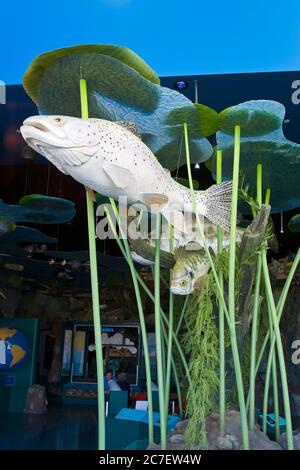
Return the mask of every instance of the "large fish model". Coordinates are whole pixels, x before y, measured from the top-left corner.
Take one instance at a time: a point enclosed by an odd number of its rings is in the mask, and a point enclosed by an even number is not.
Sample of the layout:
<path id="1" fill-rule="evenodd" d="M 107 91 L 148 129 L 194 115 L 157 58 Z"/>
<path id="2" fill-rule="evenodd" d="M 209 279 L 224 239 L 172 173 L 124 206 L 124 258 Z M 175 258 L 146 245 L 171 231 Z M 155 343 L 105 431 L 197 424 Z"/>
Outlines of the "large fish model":
<path id="1" fill-rule="evenodd" d="M 185 223 L 182 211 L 189 213 L 193 212 L 190 190 L 176 182 L 162 166 L 151 151 L 142 141 L 135 126 L 126 122 L 112 122 L 100 119 L 85 119 L 63 116 L 33 116 L 26 119 L 20 129 L 23 136 L 28 145 L 44 156 L 65 174 L 69 175 L 87 187 L 101 194 L 118 200 L 122 196 L 127 197 L 127 204 L 142 203 L 153 212 L 161 212 L 167 220 L 180 230 L 184 231 Z M 226 182 L 219 185 L 214 185 L 204 191 L 195 191 L 197 210 L 199 214 L 205 216 L 210 220 L 224 229 L 229 230 L 232 182 Z"/>

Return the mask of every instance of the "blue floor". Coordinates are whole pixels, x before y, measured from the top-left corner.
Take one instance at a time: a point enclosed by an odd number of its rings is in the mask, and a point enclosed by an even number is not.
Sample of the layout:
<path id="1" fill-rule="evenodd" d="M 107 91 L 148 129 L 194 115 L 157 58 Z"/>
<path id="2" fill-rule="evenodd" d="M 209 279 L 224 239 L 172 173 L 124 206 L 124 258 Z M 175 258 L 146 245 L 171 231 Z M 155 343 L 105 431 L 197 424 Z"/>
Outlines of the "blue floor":
<path id="1" fill-rule="evenodd" d="M 97 448 L 97 408 L 92 406 L 49 406 L 48 415 L 16 414 L 0 414 L 0 449 L 3 450 L 68 450 L 91 450 Z"/>

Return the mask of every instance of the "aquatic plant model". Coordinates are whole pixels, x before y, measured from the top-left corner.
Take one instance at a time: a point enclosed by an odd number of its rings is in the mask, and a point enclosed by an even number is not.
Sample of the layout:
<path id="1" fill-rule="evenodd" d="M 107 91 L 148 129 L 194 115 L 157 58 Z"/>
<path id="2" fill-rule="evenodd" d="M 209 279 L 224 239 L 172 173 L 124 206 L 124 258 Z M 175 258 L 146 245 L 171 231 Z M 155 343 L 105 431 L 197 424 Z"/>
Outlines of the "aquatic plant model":
<path id="1" fill-rule="evenodd" d="M 289 141 L 283 135 L 284 108 L 280 103 L 264 100 L 248 101 L 218 113 L 204 105 L 193 103 L 182 94 L 161 86 L 157 75 L 141 58 L 125 47 L 107 45 L 84 45 L 48 52 L 36 58 L 25 73 L 24 88 L 37 105 L 40 115 L 26 118 L 21 129 L 25 142 L 62 171 L 86 187 L 93 304 L 97 359 L 98 395 L 99 449 L 105 449 L 105 416 L 99 292 L 95 235 L 95 201 L 102 201 L 104 219 L 130 269 L 140 323 L 144 355 L 148 408 L 148 448 L 156 441 L 164 450 L 169 446 L 168 422 L 171 386 L 176 388 L 180 418 L 184 419 L 184 436 L 178 448 L 211 449 L 260 449 L 261 441 L 273 448 L 268 436 L 268 414 L 274 414 L 275 442 L 280 440 L 281 420 L 285 421 L 287 448 L 293 449 L 292 421 L 285 359 L 280 329 L 280 322 L 291 283 L 300 259 L 300 249 L 296 255 L 280 294 L 274 297 L 268 264 L 268 251 L 277 249 L 270 214 L 300 206 L 300 200 L 296 182 L 300 169 L 299 145 Z M 152 376 L 144 304 L 145 297 L 153 304 L 156 344 L 156 377 Z M 200 191 L 191 175 L 194 163 L 206 163 L 216 183 Z M 160 423 L 158 437 L 153 423 L 152 380 L 158 384 Z M 263 398 L 257 396 L 257 378 L 262 362 L 265 366 Z M 152 275 L 153 289 L 145 280 L 140 271 L 141 264 Z M 179 167 L 186 167 L 187 180 L 174 177 Z M 208 424 L 213 419 L 218 433 L 213 437 Z M 216 136 L 214 149 L 207 138 Z M 290 224 L 292 231 L 299 221 L 295 219 Z M 234 433 L 230 424 L 234 417 L 236 424 Z M 290 185 L 283 183 L 288 177 Z"/>

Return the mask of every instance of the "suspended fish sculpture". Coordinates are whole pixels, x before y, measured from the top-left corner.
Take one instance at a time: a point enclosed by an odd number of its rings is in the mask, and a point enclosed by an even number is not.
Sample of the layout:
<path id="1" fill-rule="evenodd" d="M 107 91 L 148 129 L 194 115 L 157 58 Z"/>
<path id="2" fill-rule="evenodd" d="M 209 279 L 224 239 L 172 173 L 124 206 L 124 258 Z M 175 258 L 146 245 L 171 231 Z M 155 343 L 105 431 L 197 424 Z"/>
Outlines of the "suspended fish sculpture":
<path id="1" fill-rule="evenodd" d="M 65 174 L 69 175 L 87 187 L 103 195 L 117 199 L 121 196 L 126 196 L 129 204 L 140 202 L 153 212 L 161 212 L 165 218 L 177 228 L 184 231 L 185 223 L 182 211 L 189 213 L 193 212 L 190 190 L 176 182 L 161 165 L 151 151 L 140 139 L 136 128 L 128 123 L 112 122 L 100 119 L 83 119 L 64 116 L 33 116 L 26 119 L 21 127 L 21 132 L 27 144 L 46 158 Z M 198 212 L 225 230 L 229 230 L 231 195 L 232 182 L 226 182 L 220 185 L 214 185 L 204 191 L 196 191 L 195 195 Z"/>

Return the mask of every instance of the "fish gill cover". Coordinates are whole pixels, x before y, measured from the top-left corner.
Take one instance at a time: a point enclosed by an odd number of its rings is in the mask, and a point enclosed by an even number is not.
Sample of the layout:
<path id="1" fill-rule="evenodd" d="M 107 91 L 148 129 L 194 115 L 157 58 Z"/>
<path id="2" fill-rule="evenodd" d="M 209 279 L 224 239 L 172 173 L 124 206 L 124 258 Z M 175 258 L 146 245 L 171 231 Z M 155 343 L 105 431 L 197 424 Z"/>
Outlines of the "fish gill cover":
<path id="1" fill-rule="evenodd" d="M 300 206 L 299 176 L 300 168 L 300 145 L 287 139 L 284 135 L 282 127 L 285 114 L 285 107 L 278 102 L 267 100 L 255 100 L 242 103 L 227 110 L 221 122 L 220 129 L 217 133 L 217 147 L 223 151 L 223 177 L 230 179 L 232 174 L 234 139 L 234 125 L 241 125 L 241 145 L 240 149 L 241 155 L 240 164 L 241 182 L 244 178 L 244 183 L 250 195 L 256 195 L 256 168 L 258 163 L 262 163 L 263 169 L 263 191 L 270 187 L 271 191 L 271 204 L 273 213 L 293 209 Z M 212 171 L 215 176 L 216 157 L 214 155 L 212 165 Z"/>
<path id="2" fill-rule="evenodd" d="M 81 77 L 87 81 L 88 93 L 89 116 L 112 121 L 133 121 L 138 127 L 143 141 L 152 151 L 163 166 L 172 170 L 186 163 L 184 151 L 177 157 L 181 145 L 183 129 L 183 122 L 187 122 L 189 127 L 191 154 L 193 163 L 206 161 L 212 155 L 212 148 L 208 140 L 204 137 L 214 130 L 214 126 L 205 124 L 203 116 L 211 115 L 210 108 L 197 107 L 183 95 L 176 91 L 160 86 L 158 76 L 141 58 L 128 48 L 110 45 L 82 45 L 50 51 L 35 58 L 24 75 L 23 83 L 26 91 L 36 104 L 41 114 L 54 114 L 81 117 L 79 81 Z"/>

